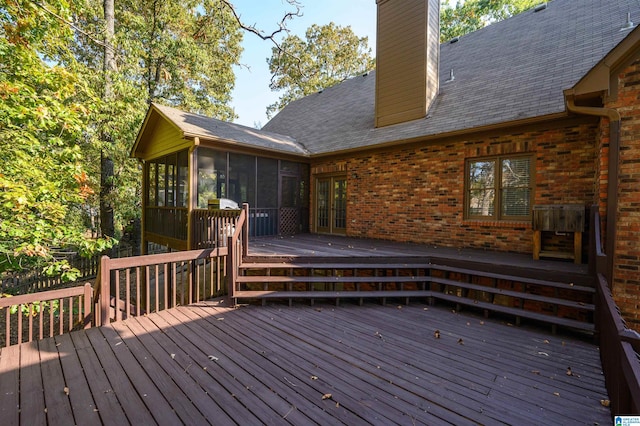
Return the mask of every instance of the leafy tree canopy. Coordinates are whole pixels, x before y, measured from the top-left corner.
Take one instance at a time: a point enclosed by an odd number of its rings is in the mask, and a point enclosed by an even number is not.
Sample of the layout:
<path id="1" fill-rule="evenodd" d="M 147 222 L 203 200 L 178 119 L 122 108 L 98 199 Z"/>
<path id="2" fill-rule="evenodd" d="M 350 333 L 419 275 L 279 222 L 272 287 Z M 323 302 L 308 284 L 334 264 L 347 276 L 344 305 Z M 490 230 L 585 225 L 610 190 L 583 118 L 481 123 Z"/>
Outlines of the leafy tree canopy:
<path id="1" fill-rule="evenodd" d="M 499 21 L 529 9 L 540 3 L 540 0 L 466 0 L 462 1 L 458 0 L 455 4 L 443 0 L 441 5 L 440 20 L 440 41 L 445 42 L 455 37 L 463 35 L 480 29 L 493 22 Z"/>
<path id="2" fill-rule="evenodd" d="M 100 158 L 105 152 L 113 158 L 115 191 L 111 196 L 119 228 L 140 213 L 141 187 L 140 166 L 128 156 L 149 102 L 154 101 L 226 119 L 234 119 L 234 112 L 228 103 L 235 78 L 231 67 L 240 60 L 242 32 L 230 4 L 224 0 L 176 0 L 172 1 L 126 0 L 116 2 L 116 31 L 114 39 L 116 70 L 109 73 L 112 95 L 106 103 L 102 98 L 105 76 L 103 71 L 104 19 L 101 1 L 75 0 L 0 0 L 0 273 L 43 265 L 51 272 L 65 271 L 65 265 L 56 262 L 56 249 L 73 247 L 78 250 L 102 249 L 110 245 L 106 241 L 85 238 L 89 225 L 86 220 L 96 212 L 99 198 Z M 109 134 L 109 141 L 100 140 L 100 134 Z M 67 278 L 72 278 L 73 272 L 67 271 Z"/>
<path id="3" fill-rule="evenodd" d="M 357 37 L 350 27 L 341 27 L 332 23 L 323 26 L 313 25 L 307 29 L 304 40 L 295 35 L 289 35 L 283 41 L 280 49 L 272 48 L 272 56 L 267 60 L 270 70 L 273 75 L 270 87 L 272 91 L 285 91 L 277 102 L 267 108 L 267 115 L 271 116 L 285 105 L 294 100 L 336 84 L 346 79 L 373 69 L 375 62 L 368 44 L 368 37 Z"/>
<path id="4" fill-rule="evenodd" d="M 9 0 L 0 5 L 0 143 L 2 147 L 0 158 L 0 273 L 45 264 L 70 278 L 73 274 L 64 263 L 56 263 L 55 248 L 71 246 L 81 250 L 107 246 L 106 241 L 90 241 L 84 237 L 85 226 L 80 219 L 85 200 L 92 193 L 86 173 L 82 166 L 82 142 L 87 137 L 86 130 L 91 111 L 81 101 L 91 98 L 91 89 L 78 77 L 80 68 L 70 55 L 67 47 L 74 35 L 56 16 L 69 16 L 69 4 L 65 2 L 40 3 L 18 0 Z"/>

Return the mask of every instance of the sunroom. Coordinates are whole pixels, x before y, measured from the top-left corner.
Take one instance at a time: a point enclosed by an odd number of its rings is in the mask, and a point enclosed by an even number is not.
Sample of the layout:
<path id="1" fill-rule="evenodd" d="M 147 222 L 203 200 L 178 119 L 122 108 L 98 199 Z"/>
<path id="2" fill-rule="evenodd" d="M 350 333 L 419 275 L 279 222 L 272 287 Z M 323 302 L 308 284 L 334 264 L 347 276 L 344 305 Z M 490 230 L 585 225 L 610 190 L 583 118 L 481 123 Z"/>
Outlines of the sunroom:
<path id="1" fill-rule="evenodd" d="M 178 110 L 152 103 L 130 156 L 140 159 L 143 166 L 142 250 L 146 253 L 150 242 L 173 250 L 185 250 L 223 245 L 225 234 L 229 231 L 238 210 L 230 207 L 249 205 L 249 227 L 251 236 L 288 235 L 308 231 L 309 169 L 307 152 L 291 138 Z"/>

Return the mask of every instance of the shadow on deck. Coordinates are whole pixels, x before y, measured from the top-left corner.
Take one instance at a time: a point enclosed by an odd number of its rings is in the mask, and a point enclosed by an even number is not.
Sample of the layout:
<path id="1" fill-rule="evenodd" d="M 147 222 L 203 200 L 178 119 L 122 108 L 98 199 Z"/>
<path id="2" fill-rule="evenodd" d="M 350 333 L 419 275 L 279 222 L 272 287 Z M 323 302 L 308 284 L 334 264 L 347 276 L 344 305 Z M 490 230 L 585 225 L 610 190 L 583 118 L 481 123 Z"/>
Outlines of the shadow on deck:
<path id="1" fill-rule="evenodd" d="M 599 402 L 607 398 L 598 349 L 594 344 L 569 336 L 550 336 L 532 328 L 508 326 L 500 322 L 420 304 L 405 306 L 354 305 L 281 308 L 277 306 L 226 308 L 215 301 L 176 308 L 0 350 L 0 413 L 5 424 L 283 424 L 504 424 L 610 424 L 611 413 Z"/>

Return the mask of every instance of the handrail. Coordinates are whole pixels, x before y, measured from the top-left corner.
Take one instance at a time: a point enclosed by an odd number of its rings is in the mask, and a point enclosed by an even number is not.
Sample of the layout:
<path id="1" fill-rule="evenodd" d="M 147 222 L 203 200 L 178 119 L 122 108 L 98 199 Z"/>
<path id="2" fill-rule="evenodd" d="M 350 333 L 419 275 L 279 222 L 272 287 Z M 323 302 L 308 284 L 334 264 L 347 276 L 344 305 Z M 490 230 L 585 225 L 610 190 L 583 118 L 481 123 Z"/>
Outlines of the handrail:
<path id="1" fill-rule="evenodd" d="M 640 361 L 638 357 L 640 350 L 640 335 L 627 327 L 615 303 L 606 274 L 607 255 L 603 252 L 600 230 L 600 218 L 597 206 L 592 206 L 591 211 L 591 227 L 593 236 L 590 240 L 590 270 L 596 278 L 596 315 L 595 322 L 604 376 L 613 414 L 640 414 Z"/>
<path id="2" fill-rule="evenodd" d="M 236 282 L 239 268 L 242 263 L 243 257 L 247 255 L 248 239 L 249 232 L 247 216 L 248 217 L 249 204 L 244 203 L 241 213 L 237 220 L 234 233 L 228 237 L 228 241 L 227 246 L 228 250 L 227 261 L 227 297 L 233 302 L 236 292 Z"/>
<path id="3" fill-rule="evenodd" d="M 0 311 L 4 310 L 5 333 L 4 338 L 4 346 L 10 346 L 14 334 L 17 346 L 24 342 L 24 331 L 27 335 L 27 341 L 32 341 L 37 330 L 37 337 L 41 339 L 45 336 L 45 327 L 49 330 L 46 337 L 62 334 L 71 330 L 80 325 L 84 328 L 92 327 L 92 286 L 88 283 L 82 286 L 39 292 L 16 296 L 0 298 Z M 24 316 L 27 318 L 27 329 L 23 327 Z M 18 306 L 17 312 L 11 313 L 12 306 Z"/>

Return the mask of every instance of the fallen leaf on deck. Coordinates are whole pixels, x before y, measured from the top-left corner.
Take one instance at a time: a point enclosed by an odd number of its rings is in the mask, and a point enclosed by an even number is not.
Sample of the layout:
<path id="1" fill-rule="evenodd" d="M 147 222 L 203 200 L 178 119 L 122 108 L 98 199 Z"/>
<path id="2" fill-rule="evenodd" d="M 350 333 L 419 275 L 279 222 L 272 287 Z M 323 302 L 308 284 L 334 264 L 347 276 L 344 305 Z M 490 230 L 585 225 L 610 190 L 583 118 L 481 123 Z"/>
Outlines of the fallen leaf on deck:
<path id="1" fill-rule="evenodd" d="M 540 373 L 540 371 L 538 370 L 532 370 L 531 373 L 539 375 Z"/>
<path id="2" fill-rule="evenodd" d="M 480 321 L 480 325 L 484 325 L 484 321 Z"/>
<path id="3" fill-rule="evenodd" d="M 123 343 L 122 342 L 122 341 L 119 342 L 114 345 L 117 346 Z"/>
<path id="4" fill-rule="evenodd" d="M 548 353 L 544 352 L 538 352 L 538 355 L 543 355 L 548 357 L 549 356 Z"/>
<path id="5" fill-rule="evenodd" d="M 425 311 L 428 311 L 428 308 L 426 307 L 422 309 Z"/>
<path id="6" fill-rule="evenodd" d="M 209 360 L 214 361 L 216 361 L 220 360 L 216 357 L 212 355 L 210 355 L 208 356 Z"/>
<path id="7" fill-rule="evenodd" d="M 69 389 L 68 387 L 64 387 L 64 393 L 67 395 L 69 395 Z"/>
<path id="8" fill-rule="evenodd" d="M 548 339 L 547 341 L 546 339 L 542 342 L 545 344 L 549 344 L 550 343 Z"/>
<path id="9" fill-rule="evenodd" d="M 375 334 L 375 336 L 379 337 L 380 339 L 384 340 L 384 339 L 381 333 L 380 333 L 376 331 Z"/>
<path id="10" fill-rule="evenodd" d="M 330 393 L 326 393 L 322 396 L 322 400 L 330 399 L 332 398 L 332 394 Z"/>
<path id="11" fill-rule="evenodd" d="M 173 353 L 169 355 L 172 357 L 170 358 L 175 359 L 175 353 Z"/>
<path id="12" fill-rule="evenodd" d="M 604 399 L 602 400 L 600 400 L 601 405 L 605 407 L 609 407 L 610 405 L 610 400 Z"/>
<path id="13" fill-rule="evenodd" d="M 461 345 L 464 345 L 463 339 L 461 338 L 460 337 L 457 343 Z"/>
<path id="14" fill-rule="evenodd" d="M 437 329 L 434 333 L 434 337 L 437 339 L 441 338 L 440 337 L 440 331 L 438 330 Z"/>
<path id="15" fill-rule="evenodd" d="M 339 402 L 336 402 L 336 408 L 339 408 L 340 406 Z"/>
<path id="16" fill-rule="evenodd" d="M 217 318 L 218 321 L 223 321 L 224 319 L 224 317 L 220 317 L 222 318 Z"/>
<path id="17" fill-rule="evenodd" d="M 402 309 L 402 307 L 403 306 L 399 305 L 398 304 L 397 309 Z"/>
<path id="18" fill-rule="evenodd" d="M 318 380 L 318 377 L 314 375 L 313 374 L 310 378 L 312 379 L 310 380 Z"/>
<path id="19" fill-rule="evenodd" d="M 566 373 L 567 376 L 573 376 L 573 371 L 572 373 L 571 367 L 568 367 Z"/>
<path id="20" fill-rule="evenodd" d="M 561 393 L 557 392 L 552 393 L 556 396 L 560 396 L 560 394 Z"/>

